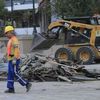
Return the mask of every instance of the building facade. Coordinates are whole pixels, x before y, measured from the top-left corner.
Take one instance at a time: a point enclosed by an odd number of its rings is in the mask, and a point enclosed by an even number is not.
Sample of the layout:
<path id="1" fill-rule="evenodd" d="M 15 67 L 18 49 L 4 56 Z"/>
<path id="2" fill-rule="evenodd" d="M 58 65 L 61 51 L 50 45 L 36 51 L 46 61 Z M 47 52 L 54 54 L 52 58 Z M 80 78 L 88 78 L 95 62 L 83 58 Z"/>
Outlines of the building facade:
<path id="1" fill-rule="evenodd" d="M 12 23 L 15 28 L 16 36 L 17 34 L 19 39 L 20 45 L 21 54 L 26 54 L 30 52 L 32 46 L 32 42 L 34 37 L 33 29 L 34 31 L 33 20 L 34 20 L 33 17 L 33 0 L 5 0 L 5 7 L 8 11 L 8 12 L 7 16 L 6 14 L 4 19 L 5 21 L 5 26 L 8 25 L 12 25 Z M 36 0 L 34 0 L 35 13 L 34 13 L 36 17 L 35 16 L 36 21 L 35 26 L 37 30 L 37 32 L 40 32 L 40 28 L 38 22 L 37 12 L 38 8 L 38 1 Z M 0 53 L 3 53 L 1 54 L 5 53 L 5 49 L 6 50 L 4 46 L 0 51 Z M 5 38 L 0 38 L 1 43 L 2 42 L 7 41 L 7 39 Z M 12 5 L 13 6 L 13 10 L 12 7 Z M 13 1 L 13 5 L 12 4 Z M 6 47 L 6 44 L 5 45 Z"/>
<path id="2" fill-rule="evenodd" d="M 38 20 L 38 16 L 37 12 L 38 8 L 38 0 L 10 0 L 5 0 L 5 7 L 8 11 L 9 12 L 7 16 L 5 16 L 5 25 L 7 25 L 9 21 L 11 23 L 8 24 L 12 24 L 14 25 L 12 26 L 16 27 L 16 31 L 17 35 L 24 35 L 22 34 L 27 35 L 32 35 L 33 33 L 32 34 L 34 27 L 36 27 L 38 33 L 39 32 L 40 32 L 39 24 Z M 34 1 L 34 9 L 33 6 L 33 1 Z M 32 11 L 35 10 L 35 12 Z M 32 15 L 35 14 L 34 16 Z M 35 15 L 35 19 L 34 17 Z M 33 26 L 34 24 L 35 26 Z"/>

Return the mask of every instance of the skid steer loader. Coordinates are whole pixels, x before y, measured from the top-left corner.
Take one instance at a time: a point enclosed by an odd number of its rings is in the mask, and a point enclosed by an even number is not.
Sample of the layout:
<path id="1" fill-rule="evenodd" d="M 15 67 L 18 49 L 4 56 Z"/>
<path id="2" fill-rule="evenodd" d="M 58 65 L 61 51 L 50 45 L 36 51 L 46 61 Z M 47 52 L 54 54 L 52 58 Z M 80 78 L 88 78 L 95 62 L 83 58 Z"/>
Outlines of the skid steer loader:
<path id="1" fill-rule="evenodd" d="M 51 38 L 51 34 L 55 34 L 56 39 L 64 38 L 62 39 L 64 40 L 62 44 L 63 46 L 63 48 L 59 48 L 55 53 L 55 58 L 57 62 L 63 63 L 69 60 L 78 61 L 82 61 L 84 65 L 85 64 L 90 64 L 94 62 L 96 60 L 100 59 L 100 26 L 98 25 L 92 25 L 86 24 L 70 21 L 62 20 L 58 20 L 60 21 L 53 22 L 50 24 L 48 28 L 47 37 Z M 55 32 L 52 30 L 56 30 Z"/>
<path id="2" fill-rule="evenodd" d="M 57 43 L 58 44 L 62 44 L 62 47 L 58 49 L 57 50 L 55 53 L 55 60 L 58 62 L 63 63 L 69 61 L 69 60 L 74 61 L 82 61 L 84 65 L 85 64 L 90 64 L 100 59 L 100 25 L 85 24 L 78 22 L 62 20 L 58 20 L 58 21 L 53 22 L 48 26 L 48 30 L 47 33 L 38 34 L 37 37 L 37 39 L 35 38 L 36 41 L 34 43 L 36 44 L 33 44 L 33 49 L 50 48 L 53 44 Z M 96 24 L 98 24 L 97 22 Z"/>

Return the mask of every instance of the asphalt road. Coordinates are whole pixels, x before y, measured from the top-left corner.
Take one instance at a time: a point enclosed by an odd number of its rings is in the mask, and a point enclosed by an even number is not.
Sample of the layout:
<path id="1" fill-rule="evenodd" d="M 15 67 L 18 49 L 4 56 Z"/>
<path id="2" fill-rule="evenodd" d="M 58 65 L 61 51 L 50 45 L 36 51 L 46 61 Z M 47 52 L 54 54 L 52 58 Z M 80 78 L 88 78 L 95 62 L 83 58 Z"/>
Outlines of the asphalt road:
<path id="1" fill-rule="evenodd" d="M 25 87 L 23 87 L 16 82 L 15 85 L 16 93 L 14 94 L 7 94 L 3 92 L 6 90 L 6 82 L 0 82 L 0 100 L 100 100 L 100 90 L 96 90 L 99 88 L 100 88 L 100 81 L 88 81 L 86 82 L 75 82 L 72 84 L 65 82 L 41 82 L 35 83 L 36 82 L 31 83 L 33 84 L 31 89 L 27 94 Z"/>
<path id="2" fill-rule="evenodd" d="M 14 94 L 7 94 L 3 92 L 6 90 L 6 81 L 0 81 L 0 100 L 100 100 L 100 80 L 96 81 L 87 81 L 79 82 L 75 82 L 72 84 L 71 84 L 67 82 L 39 82 L 35 83 L 37 82 L 32 82 L 32 86 L 31 90 L 27 93 L 25 87 L 23 87 L 17 82 L 15 82 L 15 89 L 16 93 Z M 95 64 L 91 65 L 85 65 L 85 68 L 91 71 L 100 72 L 100 64 Z M 7 70 L 7 68 L 6 66 L 4 70 Z"/>

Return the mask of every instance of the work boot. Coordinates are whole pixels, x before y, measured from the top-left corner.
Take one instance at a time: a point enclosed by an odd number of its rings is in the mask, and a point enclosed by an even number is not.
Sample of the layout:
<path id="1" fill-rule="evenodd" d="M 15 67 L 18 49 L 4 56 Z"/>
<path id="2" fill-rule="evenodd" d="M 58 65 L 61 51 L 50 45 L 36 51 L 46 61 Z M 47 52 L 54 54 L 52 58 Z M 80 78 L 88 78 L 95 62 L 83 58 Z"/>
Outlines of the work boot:
<path id="1" fill-rule="evenodd" d="M 15 93 L 15 90 L 13 89 L 9 89 L 4 92 L 6 93 Z"/>
<path id="2" fill-rule="evenodd" d="M 31 88 L 32 84 L 30 83 L 29 82 L 26 86 L 26 92 L 28 92 Z"/>

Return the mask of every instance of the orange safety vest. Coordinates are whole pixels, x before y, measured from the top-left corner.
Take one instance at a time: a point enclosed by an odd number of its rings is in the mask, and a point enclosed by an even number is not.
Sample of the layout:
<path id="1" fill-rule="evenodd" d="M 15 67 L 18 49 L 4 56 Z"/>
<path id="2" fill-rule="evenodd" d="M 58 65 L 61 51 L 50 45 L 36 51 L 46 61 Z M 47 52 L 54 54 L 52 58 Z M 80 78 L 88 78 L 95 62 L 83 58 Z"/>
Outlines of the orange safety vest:
<path id="1" fill-rule="evenodd" d="M 14 58 L 19 59 L 20 57 L 19 43 L 17 38 L 15 37 L 17 36 L 13 36 L 8 42 L 7 47 L 7 54 L 8 60 L 13 60 Z"/>

